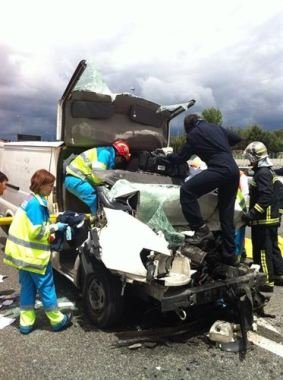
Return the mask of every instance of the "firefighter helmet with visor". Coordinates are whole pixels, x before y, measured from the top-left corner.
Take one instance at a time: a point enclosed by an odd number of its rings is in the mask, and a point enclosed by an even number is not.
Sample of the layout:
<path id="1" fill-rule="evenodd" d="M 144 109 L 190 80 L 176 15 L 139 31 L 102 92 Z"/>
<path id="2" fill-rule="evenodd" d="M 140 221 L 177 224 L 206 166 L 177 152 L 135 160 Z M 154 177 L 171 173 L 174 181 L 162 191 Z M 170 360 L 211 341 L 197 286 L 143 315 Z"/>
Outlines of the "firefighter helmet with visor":
<path id="1" fill-rule="evenodd" d="M 263 159 L 267 157 L 268 157 L 268 152 L 266 147 L 262 142 L 256 141 L 251 143 L 245 148 L 244 153 L 244 157 L 248 159 L 252 164 L 254 164 Z"/>

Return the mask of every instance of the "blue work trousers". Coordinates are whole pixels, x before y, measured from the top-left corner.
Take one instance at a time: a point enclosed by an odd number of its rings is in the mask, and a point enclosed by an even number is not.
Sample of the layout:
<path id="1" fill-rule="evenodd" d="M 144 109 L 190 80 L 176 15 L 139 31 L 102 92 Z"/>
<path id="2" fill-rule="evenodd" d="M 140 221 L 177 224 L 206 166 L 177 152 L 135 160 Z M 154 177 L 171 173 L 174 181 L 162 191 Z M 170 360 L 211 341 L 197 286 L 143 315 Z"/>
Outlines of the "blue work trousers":
<path id="1" fill-rule="evenodd" d="M 19 270 L 19 281 L 21 285 L 20 296 L 20 308 L 23 310 L 27 310 L 34 309 L 36 297 L 38 291 L 45 311 L 50 311 L 58 309 L 57 302 L 57 297 L 54 283 L 53 274 L 52 268 L 49 262 L 45 274 L 43 275 L 22 270 Z"/>
<path id="2" fill-rule="evenodd" d="M 89 207 L 92 214 L 96 214 L 97 208 L 97 200 L 96 189 L 89 183 L 88 182 L 74 176 L 66 175 L 64 183 L 67 190 L 78 198 L 83 202 Z"/>

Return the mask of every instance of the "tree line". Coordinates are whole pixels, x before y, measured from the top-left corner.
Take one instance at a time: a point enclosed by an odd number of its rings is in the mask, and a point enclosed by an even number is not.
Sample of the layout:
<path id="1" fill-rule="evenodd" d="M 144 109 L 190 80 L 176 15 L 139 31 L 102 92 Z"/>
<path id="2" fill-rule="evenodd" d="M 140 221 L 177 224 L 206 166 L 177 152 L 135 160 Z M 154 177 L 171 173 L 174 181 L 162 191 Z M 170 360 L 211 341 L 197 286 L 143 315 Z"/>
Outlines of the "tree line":
<path id="1" fill-rule="evenodd" d="M 240 143 L 233 147 L 233 151 L 243 151 L 248 144 L 253 141 L 259 141 L 263 142 L 266 146 L 270 154 L 275 157 L 281 155 L 283 151 L 283 129 L 281 129 L 270 131 L 263 129 L 260 125 L 252 124 L 242 128 L 228 127 L 228 129 L 238 134 L 242 139 Z M 213 123 L 217 125 L 222 125 L 223 118 L 220 110 L 215 108 L 206 108 L 201 113 L 202 117 L 209 122 Z M 179 135 L 171 138 L 170 144 L 174 149 L 174 151 L 178 151 L 180 147 L 185 143 L 186 139 L 185 133 L 184 133 L 182 128 L 182 133 Z"/>

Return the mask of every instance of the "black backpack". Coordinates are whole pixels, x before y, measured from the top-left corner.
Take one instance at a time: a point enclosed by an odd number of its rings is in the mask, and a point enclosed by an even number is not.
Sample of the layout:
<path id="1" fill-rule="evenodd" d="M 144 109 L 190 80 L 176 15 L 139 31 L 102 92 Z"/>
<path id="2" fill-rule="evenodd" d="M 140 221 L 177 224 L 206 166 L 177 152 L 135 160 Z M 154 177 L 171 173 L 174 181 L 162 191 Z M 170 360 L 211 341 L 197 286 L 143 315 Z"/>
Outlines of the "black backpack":
<path id="1" fill-rule="evenodd" d="M 164 154 L 159 153 L 155 151 L 153 152 L 144 151 L 139 154 L 139 162 L 138 166 L 140 170 L 147 172 L 152 172 L 171 177 L 175 177 L 184 178 L 188 176 L 189 172 L 189 168 L 187 163 L 178 164 L 174 164 L 168 160 Z"/>

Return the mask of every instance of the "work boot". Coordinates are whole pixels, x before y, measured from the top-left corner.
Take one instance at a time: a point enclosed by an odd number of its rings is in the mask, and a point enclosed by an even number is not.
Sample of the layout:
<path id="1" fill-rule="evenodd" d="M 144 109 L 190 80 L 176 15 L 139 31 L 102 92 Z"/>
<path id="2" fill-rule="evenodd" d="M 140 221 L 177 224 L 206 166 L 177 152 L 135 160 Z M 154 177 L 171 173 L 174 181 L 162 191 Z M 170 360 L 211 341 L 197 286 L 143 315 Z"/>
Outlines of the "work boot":
<path id="1" fill-rule="evenodd" d="M 24 326 L 20 325 L 19 329 L 20 333 L 26 335 L 30 333 L 34 330 L 34 325 L 30 326 Z"/>
<path id="2" fill-rule="evenodd" d="M 193 245 L 197 245 L 201 244 L 204 240 L 211 240 L 213 239 L 213 235 L 206 224 L 204 224 L 204 225 L 197 229 L 192 237 L 190 237 L 186 238 L 186 242 Z"/>
<path id="3" fill-rule="evenodd" d="M 273 281 L 276 286 L 283 286 L 283 275 L 274 275 L 270 277 L 270 281 Z"/>
<path id="4" fill-rule="evenodd" d="M 259 291 L 265 293 L 273 293 L 274 289 L 274 286 L 267 284 L 263 284 L 265 285 L 260 285 L 258 288 Z"/>
<path id="5" fill-rule="evenodd" d="M 61 331 L 71 326 L 72 322 L 71 323 L 72 317 L 72 313 L 70 312 L 65 314 L 63 320 L 58 324 L 52 326 L 52 331 L 57 332 Z"/>
<path id="6" fill-rule="evenodd" d="M 228 254 L 224 255 L 223 254 L 222 261 L 223 263 L 229 266 L 238 267 L 240 264 L 240 257 L 234 254 L 226 255 Z"/>

